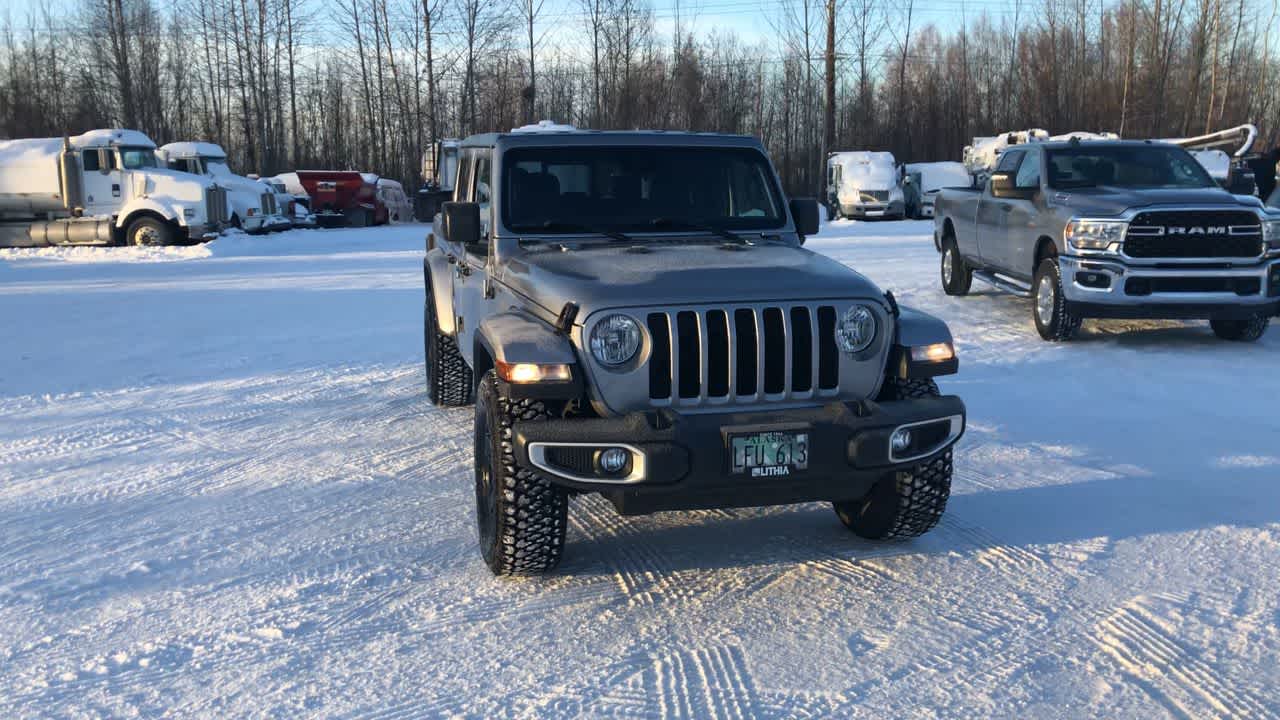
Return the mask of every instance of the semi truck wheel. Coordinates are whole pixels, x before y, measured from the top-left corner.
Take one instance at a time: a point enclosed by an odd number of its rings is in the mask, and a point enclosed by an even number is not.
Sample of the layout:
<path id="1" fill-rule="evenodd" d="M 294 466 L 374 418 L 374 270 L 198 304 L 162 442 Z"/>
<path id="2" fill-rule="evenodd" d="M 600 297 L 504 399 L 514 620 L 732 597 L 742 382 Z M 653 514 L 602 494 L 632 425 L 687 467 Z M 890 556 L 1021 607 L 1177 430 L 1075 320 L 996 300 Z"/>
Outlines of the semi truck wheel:
<path id="1" fill-rule="evenodd" d="M 936 525 L 944 512 L 949 496 L 953 469 L 952 450 L 948 450 L 908 472 L 895 472 L 881 479 L 863 499 L 833 503 L 834 510 L 844 525 L 860 537 L 876 540 L 905 539 L 922 535 Z M 940 390 L 932 379 L 907 380 L 888 378 L 876 400 L 889 401 L 939 396 Z"/>
<path id="2" fill-rule="evenodd" d="M 475 488 L 479 542 L 483 558 L 494 575 L 537 575 L 553 569 L 560 562 L 566 533 L 568 498 L 565 492 L 540 475 L 518 467 L 514 454 L 512 427 L 515 422 L 542 420 L 552 417 L 542 402 L 534 400 L 515 400 L 502 396 L 494 371 L 490 371 L 482 380 L 477 394 L 474 431 L 475 453 Z"/>
<path id="3" fill-rule="evenodd" d="M 1083 318 L 1073 310 L 1063 294 L 1061 275 L 1056 256 L 1043 259 L 1035 272 L 1033 284 L 1033 314 L 1037 330 L 1043 339 L 1049 341 L 1070 341 L 1081 326 Z"/>
<path id="4" fill-rule="evenodd" d="M 461 355 L 455 339 L 439 331 L 433 302 L 428 287 L 428 297 L 424 304 L 424 337 L 426 372 L 426 385 L 429 399 L 434 405 L 447 407 L 462 406 L 470 403 L 473 384 L 472 372 Z"/>
<path id="5" fill-rule="evenodd" d="M 952 296 L 964 296 L 970 291 L 972 282 L 973 270 L 959 253 L 957 245 L 953 236 L 949 235 L 944 238 L 940 269 L 942 285 L 945 293 Z"/>
<path id="6" fill-rule="evenodd" d="M 174 234 L 172 227 L 166 222 L 150 217 L 143 217 L 136 220 L 129 225 L 126 234 L 128 244 L 135 246 L 157 246 L 173 244 Z"/>
<path id="7" fill-rule="evenodd" d="M 1260 339 L 1267 329 L 1270 321 L 1270 316 L 1260 313 L 1256 313 L 1247 317 L 1241 318 L 1235 318 L 1215 317 L 1210 319 L 1210 324 L 1213 331 L 1218 337 L 1226 340 L 1244 342 L 1252 342 Z"/>

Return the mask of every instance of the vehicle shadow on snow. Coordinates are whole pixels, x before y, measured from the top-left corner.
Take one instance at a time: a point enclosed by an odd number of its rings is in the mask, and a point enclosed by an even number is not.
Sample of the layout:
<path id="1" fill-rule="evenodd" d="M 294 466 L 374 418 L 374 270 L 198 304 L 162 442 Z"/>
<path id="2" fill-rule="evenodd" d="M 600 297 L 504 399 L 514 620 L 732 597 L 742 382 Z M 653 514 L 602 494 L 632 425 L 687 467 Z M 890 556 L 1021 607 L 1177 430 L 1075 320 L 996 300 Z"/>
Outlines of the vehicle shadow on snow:
<path id="1" fill-rule="evenodd" d="M 1161 474 L 1126 476 L 1053 485 L 979 491 L 953 496 L 941 524 L 922 537 L 904 541 L 879 542 L 860 539 L 842 527 L 827 503 L 813 503 L 770 510 L 745 509 L 720 512 L 661 513 L 650 517 L 623 518 L 613 532 L 603 533 L 588 525 L 585 532 L 571 532 L 569 552 L 558 574 L 584 576 L 640 570 L 706 570 L 783 565 L 833 559 L 883 561 L 906 556 L 974 555 L 996 545 L 1026 547 L 1079 542 L 1099 538 L 1115 540 L 1204 530 L 1220 526 L 1258 528 L 1280 523 L 1280 485 L 1275 482 L 1279 467 L 1220 468 L 1189 478 Z M 643 558 L 662 568 L 628 567 Z M 605 504 L 598 497 L 578 501 Z"/>

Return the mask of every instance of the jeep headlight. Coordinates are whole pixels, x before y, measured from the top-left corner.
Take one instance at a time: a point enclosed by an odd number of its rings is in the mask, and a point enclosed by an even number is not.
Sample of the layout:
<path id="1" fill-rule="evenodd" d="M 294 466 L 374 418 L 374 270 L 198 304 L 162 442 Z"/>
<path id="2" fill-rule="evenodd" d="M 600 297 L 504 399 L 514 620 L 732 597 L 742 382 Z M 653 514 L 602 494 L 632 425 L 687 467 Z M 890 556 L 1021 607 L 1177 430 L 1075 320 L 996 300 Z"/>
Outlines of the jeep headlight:
<path id="1" fill-rule="evenodd" d="M 1280 251 L 1280 218 L 1273 220 L 1264 220 L 1262 225 L 1263 229 L 1263 234 L 1268 250 L 1273 251 Z"/>
<path id="2" fill-rule="evenodd" d="M 1127 223 L 1122 221 L 1072 220 L 1067 225 L 1064 231 L 1064 238 L 1069 246 L 1077 250 L 1108 251 L 1115 252 L 1123 241 Z"/>
<path id="3" fill-rule="evenodd" d="M 838 347 L 845 353 L 853 354 L 863 351 L 871 345 L 876 336 L 877 324 L 874 312 L 867 305 L 859 304 L 851 307 L 845 311 L 835 329 L 835 340 Z"/>
<path id="4" fill-rule="evenodd" d="M 589 344 L 592 355 L 600 363 L 607 366 L 616 366 L 631 360 L 639 350 L 641 339 L 641 331 L 637 322 L 626 315 L 614 314 L 604 318 L 593 327 L 590 335 Z"/>

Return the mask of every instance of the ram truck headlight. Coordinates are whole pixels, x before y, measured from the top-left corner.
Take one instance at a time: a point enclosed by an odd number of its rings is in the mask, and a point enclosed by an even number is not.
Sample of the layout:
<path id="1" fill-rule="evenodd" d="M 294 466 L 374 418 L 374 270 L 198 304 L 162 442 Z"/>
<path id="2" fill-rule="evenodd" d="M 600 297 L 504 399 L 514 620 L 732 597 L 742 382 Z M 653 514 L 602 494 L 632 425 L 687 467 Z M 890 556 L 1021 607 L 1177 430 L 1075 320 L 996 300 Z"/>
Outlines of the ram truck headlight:
<path id="1" fill-rule="evenodd" d="M 1124 238 L 1128 223 L 1121 221 L 1073 220 L 1067 224 L 1064 233 L 1064 239 L 1071 248 L 1078 250 L 1117 252 Z"/>
<path id="2" fill-rule="evenodd" d="M 592 355 L 597 361 L 606 366 L 616 366 L 625 363 L 633 358 L 639 350 L 641 341 L 641 331 L 637 322 L 628 316 L 615 314 L 604 318 L 593 327 L 590 335 L 589 344 Z"/>
<path id="3" fill-rule="evenodd" d="M 1273 220 L 1264 220 L 1262 225 L 1264 239 L 1269 252 L 1280 252 L 1280 218 Z"/>
<path id="4" fill-rule="evenodd" d="M 877 324 L 875 315 L 867 305 L 858 304 L 851 307 L 845 311 L 835 329 L 835 339 L 838 347 L 847 354 L 853 354 L 863 351 L 871 345 L 876 336 Z"/>

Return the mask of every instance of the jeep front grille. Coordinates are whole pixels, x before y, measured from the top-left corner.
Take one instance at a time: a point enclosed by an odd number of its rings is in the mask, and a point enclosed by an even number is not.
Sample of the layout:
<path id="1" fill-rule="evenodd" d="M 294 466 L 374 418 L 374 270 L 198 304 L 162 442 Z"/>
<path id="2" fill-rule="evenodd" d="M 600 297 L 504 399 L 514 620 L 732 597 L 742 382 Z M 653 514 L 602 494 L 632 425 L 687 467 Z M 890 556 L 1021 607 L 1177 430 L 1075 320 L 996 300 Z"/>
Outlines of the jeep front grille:
<path id="1" fill-rule="evenodd" d="M 837 312 L 833 306 L 780 305 L 649 312 L 645 320 L 653 342 L 649 362 L 649 397 L 652 405 L 689 405 L 746 400 L 759 402 L 805 399 L 838 395 L 840 357 L 833 338 Z"/>
<path id="2" fill-rule="evenodd" d="M 1262 231 L 1258 215 L 1248 211 L 1150 211 L 1139 213 L 1131 222 L 1126 233 L 1123 250 L 1127 256 L 1137 258 L 1254 258 L 1262 256 Z"/>

